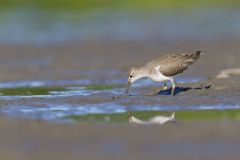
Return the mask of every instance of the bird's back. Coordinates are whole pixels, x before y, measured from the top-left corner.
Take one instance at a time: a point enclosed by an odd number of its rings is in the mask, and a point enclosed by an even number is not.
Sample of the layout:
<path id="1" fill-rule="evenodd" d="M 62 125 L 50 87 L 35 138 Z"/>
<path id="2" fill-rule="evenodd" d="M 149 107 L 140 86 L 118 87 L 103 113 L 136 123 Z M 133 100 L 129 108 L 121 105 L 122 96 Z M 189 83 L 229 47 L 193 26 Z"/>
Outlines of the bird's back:
<path id="1" fill-rule="evenodd" d="M 174 76 L 177 74 L 181 73 L 188 68 L 188 66 L 192 64 L 199 59 L 202 52 L 201 51 L 197 51 L 193 53 L 189 53 L 171 54 L 162 56 L 155 59 L 147 63 L 146 66 L 151 67 L 157 67 L 158 69 L 163 75 L 168 76 Z"/>

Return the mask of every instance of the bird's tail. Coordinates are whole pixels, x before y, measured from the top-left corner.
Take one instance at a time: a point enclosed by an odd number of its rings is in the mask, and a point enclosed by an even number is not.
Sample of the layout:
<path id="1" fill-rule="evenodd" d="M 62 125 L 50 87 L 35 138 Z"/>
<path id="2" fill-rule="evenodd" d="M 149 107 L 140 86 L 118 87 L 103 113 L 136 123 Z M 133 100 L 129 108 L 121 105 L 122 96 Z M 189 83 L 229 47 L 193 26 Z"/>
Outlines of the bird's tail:
<path id="1" fill-rule="evenodd" d="M 202 51 L 195 51 L 195 52 L 191 54 L 191 59 L 195 61 L 198 60 L 203 53 Z"/>
<path id="2" fill-rule="evenodd" d="M 187 59 L 187 63 L 190 65 L 194 62 L 198 60 L 203 53 L 202 51 L 196 51 L 193 53 L 188 55 Z"/>

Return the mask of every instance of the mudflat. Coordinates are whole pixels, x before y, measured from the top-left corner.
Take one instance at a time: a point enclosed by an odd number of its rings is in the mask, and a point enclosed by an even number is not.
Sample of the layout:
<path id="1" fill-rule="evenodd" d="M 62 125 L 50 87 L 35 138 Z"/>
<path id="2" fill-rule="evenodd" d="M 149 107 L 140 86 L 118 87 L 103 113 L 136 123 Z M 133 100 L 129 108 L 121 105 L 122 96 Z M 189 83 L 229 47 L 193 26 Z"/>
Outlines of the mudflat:
<path id="1" fill-rule="evenodd" d="M 188 40 L 177 42 L 156 41 L 152 42 L 127 41 L 93 41 L 64 44 L 51 44 L 45 45 L 29 44 L 19 45 L 1 44 L 0 61 L 0 83 L 28 80 L 74 80 L 89 79 L 95 84 L 107 84 L 110 79 L 127 79 L 128 67 L 136 65 L 141 65 L 146 62 L 165 53 L 184 52 L 189 52 L 197 50 L 203 50 L 207 53 L 195 64 L 179 77 L 195 77 L 204 79 L 196 82 L 178 83 L 175 97 L 170 97 L 168 90 L 153 96 L 145 96 L 151 91 L 158 89 L 158 85 L 133 87 L 128 95 L 123 95 L 124 86 L 120 92 L 110 93 L 100 92 L 84 96 L 80 95 L 65 97 L 38 97 L 0 100 L 1 107 L 12 106 L 26 106 L 41 107 L 48 104 L 53 104 L 57 106 L 62 104 L 81 105 L 109 103 L 117 104 L 131 109 L 132 106 L 163 106 L 170 107 L 166 110 L 173 110 L 177 107 L 185 108 L 202 105 L 204 106 L 225 105 L 238 106 L 240 101 L 240 77 L 232 77 L 221 79 L 214 78 L 221 70 L 228 68 L 239 67 L 239 40 L 231 38 L 226 40 L 204 41 L 196 41 Z M 211 121 L 199 121 L 172 123 L 161 126 L 152 125 L 148 126 L 133 126 L 127 123 L 119 124 L 97 124 L 88 122 L 64 123 L 49 122 L 42 120 L 31 120 L 24 118 L 11 118 L 2 113 L 0 120 L 0 149 L 0 159 L 105 159 L 194 159 L 236 159 L 239 155 L 239 121 L 226 119 Z M 121 85 L 123 86 L 125 81 L 123 80 Z"/>

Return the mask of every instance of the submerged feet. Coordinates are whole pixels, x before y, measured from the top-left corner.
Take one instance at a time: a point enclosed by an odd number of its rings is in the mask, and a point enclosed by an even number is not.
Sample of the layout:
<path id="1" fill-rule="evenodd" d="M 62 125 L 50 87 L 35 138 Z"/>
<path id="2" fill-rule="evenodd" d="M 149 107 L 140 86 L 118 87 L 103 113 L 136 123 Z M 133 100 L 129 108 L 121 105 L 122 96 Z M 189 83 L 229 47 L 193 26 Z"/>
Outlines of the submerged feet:
<path id="1" fill-rule="evenodd" d="M 168 90 L 168 88 L 169 87 L 165 86 L 164 87 L 157 90 L 155 90 L 147 94 L 144 95 L 147 96 L 155 96 L 160 95 L 158 94 L 164 91 Z"/>
<path id="2" fill-rule="evenodd" d="M 151 92 L 150 93 L 145 95 L 146 96 L 154 96 L 158 95 L 161 91 L 166 91 L 168 89 L 167 84 L 165 81 L 164 84 L 163 88 L 161 88 L 155 91 Z"/>

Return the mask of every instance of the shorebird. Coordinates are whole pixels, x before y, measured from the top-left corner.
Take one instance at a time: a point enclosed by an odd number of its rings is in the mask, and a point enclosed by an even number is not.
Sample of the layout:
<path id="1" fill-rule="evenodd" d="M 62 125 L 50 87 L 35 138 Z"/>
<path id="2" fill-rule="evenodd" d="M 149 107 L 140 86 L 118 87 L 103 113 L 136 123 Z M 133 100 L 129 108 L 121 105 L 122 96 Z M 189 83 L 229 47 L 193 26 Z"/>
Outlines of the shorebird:
<path id="1" fill-rule="evenodd" d="M 153 81 L 164 82 L 164 90 L 168 88 L 167 87 L 166 81 L 170 81 L 172 85 L 171 95 L 173 96 L 175 91 L 175 87 L 176 87 L 174 80 L 174 76 L 183 72 L 184 71 L 191 65 L 200 58 L 200 56 L 202 53 L 202 51 L 196 51 L 193 53 L 184 53 L 172 54 L 161 56 L 147 63 L 143 66 L 139 67 L 134 67 L 130 68 L 129 73 L 128 81 L 128 85 L 126 91 L 126 95 L 128 92 L 131 84 L 137 80 L 143 78 L 143 77 L 147 77 L 153 80 Z"/>

